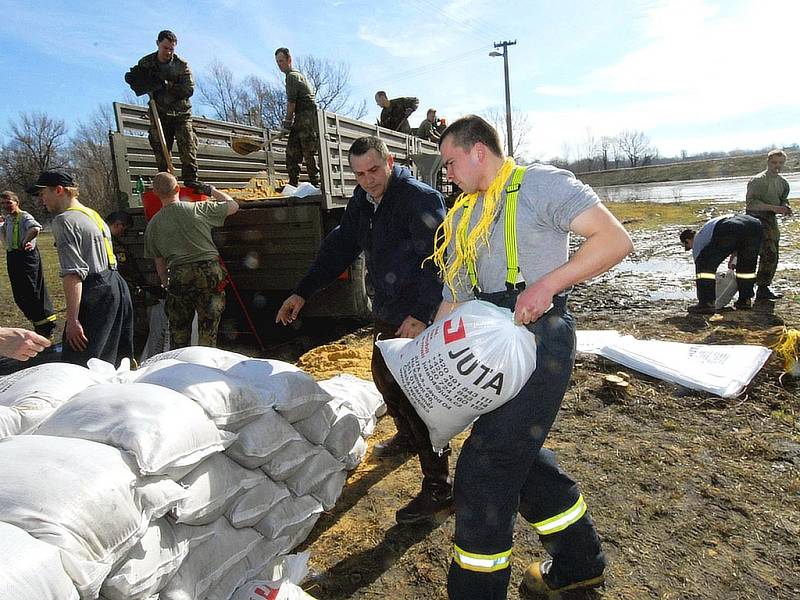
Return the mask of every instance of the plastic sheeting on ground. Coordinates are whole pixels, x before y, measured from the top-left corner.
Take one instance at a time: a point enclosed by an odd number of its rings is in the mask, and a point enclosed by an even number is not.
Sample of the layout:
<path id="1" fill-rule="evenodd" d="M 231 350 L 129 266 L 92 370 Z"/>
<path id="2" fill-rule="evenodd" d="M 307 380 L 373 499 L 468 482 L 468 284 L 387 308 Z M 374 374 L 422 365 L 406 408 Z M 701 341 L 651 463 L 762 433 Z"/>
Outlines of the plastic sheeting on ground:
<path id="1" fill-rule="evenodd" d="M 718 345 L 694 344 L 657 340 L 640 340 L 613 330 L 588 330 L 577 332 L 578 352 L 597 354 L 648 375 L 684 386 L 691 389 L 706 391 L 724 398 L 730 398 L 739 395 L 765 363 L 772 351 L 767 348 L 753 345 Z"/>

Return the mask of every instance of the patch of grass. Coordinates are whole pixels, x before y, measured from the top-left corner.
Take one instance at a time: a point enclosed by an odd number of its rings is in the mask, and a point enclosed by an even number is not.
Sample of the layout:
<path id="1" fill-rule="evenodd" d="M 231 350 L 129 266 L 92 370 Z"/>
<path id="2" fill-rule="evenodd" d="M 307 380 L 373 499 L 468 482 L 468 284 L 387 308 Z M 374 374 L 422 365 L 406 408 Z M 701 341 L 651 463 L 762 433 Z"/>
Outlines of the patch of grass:
<path id="1" fill-rule="evenodd" d="M 677 224 L 682 223 L 689 227 L 700 225 L 709 219 L 720 215 L 738 211 L 741 207 L 734 204 L 722 204 L 712 201 L 701 201 L 697 202 L 680 202 L 668 203 L 646 202 L 610 202 L 605 204 L 606 208 L 629 230 L 639 230 L 656 229 L 668 224 Z"/>
<path id="2" fill-rule="evenodd" d="M 44 272 L 45 282 L 56 312 L 62 311 L 66 308 L 61 280 L 59 276 L 59 265 L 57 253 L 54 246 L 52 234 L 48 232 L 42 232 L 38 237 L 37 245 L 41 255 Z M 0 325 L 10 327 L 21 327 L 32 330 L 32 325 L 25 317 L 15 303 L 9 281 L 5 256 L 0 261 Z M 63 314 L 59 314 L 59 322 L 63 322 Z"/>

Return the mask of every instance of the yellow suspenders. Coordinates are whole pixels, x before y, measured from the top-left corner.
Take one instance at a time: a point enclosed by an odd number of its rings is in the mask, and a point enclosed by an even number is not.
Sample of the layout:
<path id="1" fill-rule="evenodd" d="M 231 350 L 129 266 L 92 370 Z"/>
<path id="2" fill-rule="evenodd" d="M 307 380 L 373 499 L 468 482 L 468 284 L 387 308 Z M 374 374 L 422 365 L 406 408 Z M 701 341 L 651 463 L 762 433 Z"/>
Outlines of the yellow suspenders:
<path id="1" fill-rule="evenodd" d="M 109 268 L 115 268 L 117 262 L 113 250 L 113 246 L 111 240 L 107 235 L 103 220 L 96 211 L 87 207 L 81 205 L 78 206 L 67 208 L 68 210 L 81 212 L 91 219 L 96 224 L 100 231 L 103 238 L 105 248 L 109 264 Z"/>

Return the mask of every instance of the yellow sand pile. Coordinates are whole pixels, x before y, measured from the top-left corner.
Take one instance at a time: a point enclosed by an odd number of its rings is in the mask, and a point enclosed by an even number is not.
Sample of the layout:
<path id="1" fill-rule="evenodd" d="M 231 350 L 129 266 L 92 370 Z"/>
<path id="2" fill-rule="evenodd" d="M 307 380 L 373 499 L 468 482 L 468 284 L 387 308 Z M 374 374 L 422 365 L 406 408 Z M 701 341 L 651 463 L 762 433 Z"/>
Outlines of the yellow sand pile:
<path id="1" fill-rule="evenodd" d="M 327 379 L 342 373 L 349 373 L 366 380 L 372 381 L 370 365 L 373 345 L 371 335 L 357 340 L 350 344 L 334 343 L 320 346 L 309 351 L 299 358 L 297 366 L 319 380 Z"/>
<path id="2" fill-rule="evenodd" d="M 261 200 L 267 198 L 280 196 L 280 193 L 275 190 L 270 184 L 267 178 L 255 177 L 250 179 L 244 188 L 229 188 L 220 190 L 228 194 L 236 200 L 243 202 Z M 276 180 L 276 187 L 281 188 L 286 184 L 283 180 Z"/>

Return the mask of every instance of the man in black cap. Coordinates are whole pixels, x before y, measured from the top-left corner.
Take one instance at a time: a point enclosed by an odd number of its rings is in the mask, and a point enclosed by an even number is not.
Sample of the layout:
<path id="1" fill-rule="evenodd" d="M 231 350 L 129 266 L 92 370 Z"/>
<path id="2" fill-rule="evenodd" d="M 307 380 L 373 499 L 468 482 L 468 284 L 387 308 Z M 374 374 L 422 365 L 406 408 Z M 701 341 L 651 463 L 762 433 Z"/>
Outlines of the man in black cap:
<path id="1" fill-rule="evenodd" d="M 52 224 L 52 230 L 61 268 L 60 272 L 66 301 L 66 318 L 64 331 L 62 357 L 63 361 L 85 366 L 89 358 L 96 357 L 117 366 L 120 359 L 133 356 L 132 304 L 127 285 L 117 271 L 109 229 L 97 212 L 78 201 L 78 185 L 69 174 L 58 171 L 44 171 L 27 193 L 40 196 L 48 212 L 55 214 Z"/>

